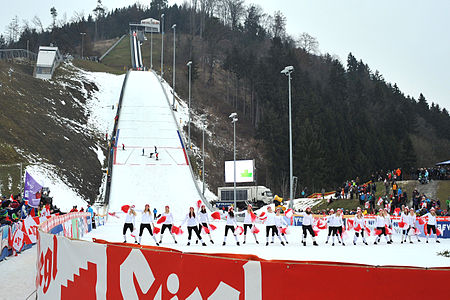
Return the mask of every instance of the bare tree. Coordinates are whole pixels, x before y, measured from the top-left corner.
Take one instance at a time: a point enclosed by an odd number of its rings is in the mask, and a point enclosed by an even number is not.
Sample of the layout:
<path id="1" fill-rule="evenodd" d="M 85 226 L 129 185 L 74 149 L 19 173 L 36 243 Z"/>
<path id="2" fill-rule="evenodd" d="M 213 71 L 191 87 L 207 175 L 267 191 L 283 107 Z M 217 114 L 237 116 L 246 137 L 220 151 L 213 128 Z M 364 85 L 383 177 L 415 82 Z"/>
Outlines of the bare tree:
<path id="1" fill-rule="evenodd" d="M 297 46 L 302 49 L 306 52 L 312 54 L 319 54 L 319 43 L 316 38 L 305 32 L 304 32 L 297 38 L 296 42 Z"/>
<path id="2" fill-rule="evenodd" d="M 273 26 L 272 24 L 273 35 L 274 37 L 283 38 L 285 37 L 286 33 L 286 19 L 282 12 L 280 11 L 276 11 L 273 18 Z"/>
<path id="3" fill-rule="evenodd" d="M 227 4 L 229 13 L 229 17 L 231 24 L 231 28 L 234 29 L 238 27 L 242 18 L 245 14 L 245 11 L 244 0 L 227 0 Z"/>
<path id="4" fill-rule="evenodd" d="M 7 34 L 8 42 L 9 44 L 16 41 L 20 35 L 20 29 L 18 16 L 16 15 L 7 26 Z"/>
<path id="5" fill-rule="evenodd" d="M 38 16 L 34 16 L 31 22 L 32 22 L 38 32 L 43 32 L 44 30 L 43 25 L 39 17 Z"/>

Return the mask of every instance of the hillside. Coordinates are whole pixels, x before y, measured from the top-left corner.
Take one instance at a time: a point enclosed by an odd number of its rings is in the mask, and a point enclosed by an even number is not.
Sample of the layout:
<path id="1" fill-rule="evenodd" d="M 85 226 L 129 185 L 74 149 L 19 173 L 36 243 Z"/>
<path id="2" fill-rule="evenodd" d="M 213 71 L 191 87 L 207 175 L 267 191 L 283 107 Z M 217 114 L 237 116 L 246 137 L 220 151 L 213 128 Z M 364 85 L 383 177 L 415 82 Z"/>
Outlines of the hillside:
<path id="1" fill-rule="evenodd" d="M 36 167 L 52 172 L 58 177 L 82 199 L 93 201 L 97 198 L 102 178 L 103 152 L 105 148 L 104 135 L 107 129 L 101 129 L 92 110 L 97 107 L 99 87 L 95 84 L 95 79 L 77 69 L 72 64 L 65 64 L 58 69 L 52 81 L 46 81 L 32 78 L 32 67 L 27 62 L 17 61 L 11 62 L 0 61 L 0 100 L 1 106 L 0 115 L 0 164 L 8 164 L 23 163 L 23 169 L 33 170 L 39 173 Z M 18 193 L 20 184 L 20 173 L 17 166 L 6 166 L 1 169 L 1 194 Z M 121 77 L 117 86 L 120 93 Z M 112 100 L 112 104 L 118 100 L 118 93 L 117 98 Z"/>

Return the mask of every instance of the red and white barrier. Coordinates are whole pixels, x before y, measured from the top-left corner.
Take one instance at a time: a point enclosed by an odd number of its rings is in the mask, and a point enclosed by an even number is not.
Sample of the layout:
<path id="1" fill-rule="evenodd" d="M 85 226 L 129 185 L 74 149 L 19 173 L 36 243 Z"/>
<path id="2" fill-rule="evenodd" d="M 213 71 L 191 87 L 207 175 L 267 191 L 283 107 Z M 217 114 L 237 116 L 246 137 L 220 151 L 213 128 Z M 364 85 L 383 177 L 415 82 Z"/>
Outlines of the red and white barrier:
<path id="1" fill-rule="evenodd" d="M 336 292 L 348 287 L 349 295 L 363 295 L 367 299 L 379 298 L 379 292 L 367 293 L 367 281 L 385 290 L 395 282 L 395 286 L 413 286 L 402 291 L 402 297 L 414 299 L 421 295 L 425 295 L 429 298 L 442 296 L 442 290 L 433 287 L 446 286 L 450 272 L 449 268 L 381 267 L 331 262 L 311 262 L 264 260 L 252 255 L 187 253 L 165 248 L 117 243 L 109 243 L 105 241 L 87 242 L 50 234 L 40 229 L 38 242 L 37 283 L 38 299 L 124 299 L 266 299 L 290 299 L 298 297 L 336 298 Z"/>

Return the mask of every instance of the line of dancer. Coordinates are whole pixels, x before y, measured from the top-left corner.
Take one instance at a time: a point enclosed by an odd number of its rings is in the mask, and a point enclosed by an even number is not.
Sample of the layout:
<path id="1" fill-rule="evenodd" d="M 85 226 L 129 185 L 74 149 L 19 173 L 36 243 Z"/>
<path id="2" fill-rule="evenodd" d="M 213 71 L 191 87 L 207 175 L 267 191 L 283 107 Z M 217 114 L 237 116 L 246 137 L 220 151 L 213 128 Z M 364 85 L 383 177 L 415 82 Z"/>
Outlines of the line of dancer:
<path id="1" fill-rule="evenodd" d="M 282 246 L 288 245 L 287 230 L 291 224 L 282 209 L 277 206 L 275 213 L 272 207 L 268 206 L 266 211 L 260 211 L 259 216 L 254 212 L 252 206 L 248 205 L 246 210 L 236 213 L 232 206 L 227 210 L 215 212 L 210 216 L 205 206 L 199 202 L 196 211 L 194 207 L 190 207 L 179 227 L 174 226 L 174 218 L 170 210 L 169 206 L 165 206 L 164 212 L 155 217 L 150 209 L 150 205 L 146 204 L 143 210 L 137 211 L 133 204 L 127 211 L 123 228 L 124 244 L 128 240 L 126 235 L 129 230 L 136 243 L 141 244 L 143 235 L 146 229 L 157 246 L 163 243 L 163 237 L 166 232 L 171 236 L 175 244 L 178 244 L 176 235 L 182 233 L 181 227 L 186 225 L 188 234 L 187 241 L 187 246 L 191 245 L 192 235 L 196 243 L 205 246 L 204 237 L 208 238 L 211 244 L 215 244 L 210 232 L 217 227 L 211 224 L 211 219 L 221 219 L 225 221 L 223 242 L 222 246 L 226 245 L 229 232 L 233 235 L 237 246 L 240 246 L 239 235 L 243 234 L 243 245 L 248 242 L 247 235 L 251 234 L 255 243 L 259 244 L 258 237 L 259 229 L 255 226 L 259 223 L 265 226 L 266 246 L 275 242 L 275 235 Z M 364 245 L 368 245 L 367 236 L 375 236 L 374 245 L 379 245 L 383 236 L 387 244 L 392 244 L 393 226 L 392 218 L 386 209 L 380 209 L 374 219 L 366 218 L 358 206 L 356 215 L 345 220 L 342 209 L 330 210 L 330 215 L 323 217 L 314 217 L 309 206 L 302 214 L 302 223 L 301 244 L 306 247 L 308 234 L 311 238 L 313 246 L 319 246 L 316 239 L 318 231 L 328 227 L 328 234 L 325 242 L 327 245 L 331 237 L 331 245 L 335 246 L 336 241 L 345 247 L 344 234 L 346 230 L 353 229 L 353 245 L 356 245 L 360 237 Z M 436 214 L 433 207 L 426 215 L 418 218 L 413 208 L 404 207 L 398 222 L 401 235 L 401 243 L 413 243 L 411 236 L 415 236 L 417 243 L 421 241 L 418 235 L 420 231 L 416 223 L 424 224 L 426 236 L 426 244 L 434 234 L 435 242 L 439 244 Z M 135 223 L 138 211 L 142 214 L 138 236 L 134 232 L 136 228 Z M 236 216 L 243 216 L 243 229 L 236 221 Z M 162 225 L 161 229 L 155 227 L 155 222 Z M 159 242 L 155 236 L 160 233 Z"/>

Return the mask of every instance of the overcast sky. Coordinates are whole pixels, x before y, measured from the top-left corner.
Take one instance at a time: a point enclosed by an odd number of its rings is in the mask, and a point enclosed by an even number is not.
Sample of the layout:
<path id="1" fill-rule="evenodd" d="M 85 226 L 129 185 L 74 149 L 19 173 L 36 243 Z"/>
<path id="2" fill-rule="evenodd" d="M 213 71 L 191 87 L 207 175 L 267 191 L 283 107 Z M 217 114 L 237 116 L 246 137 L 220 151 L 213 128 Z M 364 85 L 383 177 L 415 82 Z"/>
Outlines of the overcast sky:
<path id="1" fill-rule="evenodd" d="M 429 103 L 434 102 L 450 110 L 450 0 L 445 0 L 293 0 L 246 0 L 246 4 L 259 4 L 267 14 L 272 14 L 278 9 L 287 17 L 287 32 L 294 37 L 305 31 L 318 39 L 321 53 L 336 54 L 344 64 L 349 52 L 369 65 L 372 70 L 379 70 L 386 80 L 397 84 L 404 93 L 417 99 L 422 91 Z M 46 26 L 51 23 L 50 8 L 55 5 L 60 19 L 66 14 L 68 21 L 75 12 L 83 11 L 87 15 L 96 5 L 97 0 L 79 0 L 75 1 L 59 0 L 15 0 L 8 2 L 7 7 L 0 10 L 0 31 L 5 32 L 7 25 L 16 14 L 21 19 L 31 20 L 37 14 Z M 103 4 L 108 8 L 122 7 L 137 2 L 133 0 L 102 0 Z M 170 4 L 183 2 L 183 0 L 169 0 Z M 151 0 L 139 2 L 148 4 Z"/>

